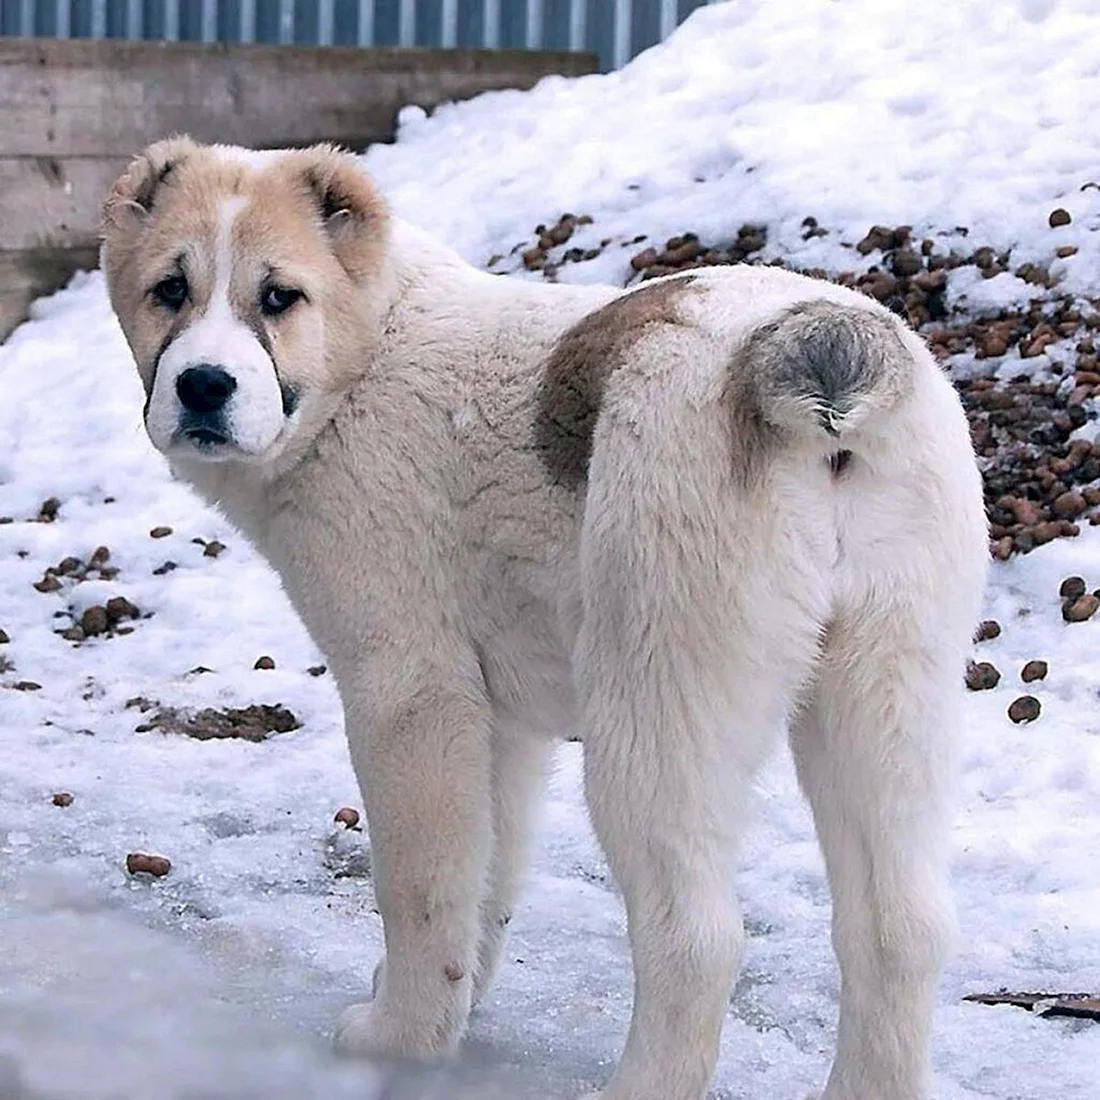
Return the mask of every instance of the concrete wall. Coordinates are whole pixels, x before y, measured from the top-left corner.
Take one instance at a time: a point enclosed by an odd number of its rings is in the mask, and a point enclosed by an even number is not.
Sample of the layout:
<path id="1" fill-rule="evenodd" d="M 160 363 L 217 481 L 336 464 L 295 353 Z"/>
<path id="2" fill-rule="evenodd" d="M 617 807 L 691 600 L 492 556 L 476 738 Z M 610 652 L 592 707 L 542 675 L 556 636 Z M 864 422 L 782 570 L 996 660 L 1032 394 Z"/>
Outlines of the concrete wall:
<path id="1" fill-rule="evenodd" d="M 356 149 L 392 138 L 396 114 L 406 104 L 429 107 L 497 88 L 527 88 L 549 73 L 576 75 L 596 70 L 596 59 L 589 54 L 510 51 L 276 47 L 117 41 L 0 39 L 0 339 L 21 319 L 30 300 L 63 284 L 75 269 L 94 266 L 100 202 L 119 171 L 146 143 L 173 133 L 189 133 L 197 139 L 269 148 L 333 140 Z"/>

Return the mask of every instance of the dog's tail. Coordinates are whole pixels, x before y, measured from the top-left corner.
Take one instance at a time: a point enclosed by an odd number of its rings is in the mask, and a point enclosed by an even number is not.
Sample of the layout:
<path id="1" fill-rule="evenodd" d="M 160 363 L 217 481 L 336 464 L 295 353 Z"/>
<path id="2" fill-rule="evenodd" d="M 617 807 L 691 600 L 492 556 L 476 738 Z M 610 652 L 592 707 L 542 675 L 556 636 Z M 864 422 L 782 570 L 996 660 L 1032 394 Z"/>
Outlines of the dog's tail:
<path id="1" fill-rule="evenodd" d="M 823 300 L 799 303 L 753 333 L 740 366 L 750 402 L 765 422 L 803 438 L 809 436 L 836 450 L 876 413 L 891 408 L 912 385 L 915 366 L 913 354 L 903 341 L 900 320 L 869 308 Z"/>

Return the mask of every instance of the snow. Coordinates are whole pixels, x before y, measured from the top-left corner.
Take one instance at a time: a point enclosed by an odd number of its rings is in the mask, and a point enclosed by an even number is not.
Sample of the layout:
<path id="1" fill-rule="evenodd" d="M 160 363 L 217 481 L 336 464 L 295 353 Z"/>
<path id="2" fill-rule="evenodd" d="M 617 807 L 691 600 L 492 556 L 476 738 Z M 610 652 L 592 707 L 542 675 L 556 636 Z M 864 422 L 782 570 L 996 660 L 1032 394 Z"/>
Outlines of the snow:
<path id="1" fill-rule="evenodd" d="M 277 579 L 227 523 L 172 479 L 140 428 L 141 391 L 97 274 L 36 305 L 33 318 L 0 347 L 0 516 L 0 625 L 10 636 L 0 690 L 0 1096 L 14 1100 L 357 1097 L 572 1097 L 605 1081 L 626 1031 L 631 986 L 622 912 L 583 814 L 577 745 L 564 745 L 500 982 L 474 1021 L 462 1083 L 430 1073 L 386 1085 L 385 1072 L 336 1060 L 327 1041 L 336 1012 L 367 989 L 381 940 L 361 837 L 332 824 L 338 807 L 359 805 L 332 678 L 306 671 L 324 661 L 290 610 Z M 672 39 L 619 73 L 486 96 L 428 117 L 407 110 L 398 142 L 366 156 L 400 212 L 440 233 L 478 264 L 503 254 L 565 210 L 593 215 L 587 240 L 615 239 L 598 260 L 562 268 L 562 277 L 625 281 L 629 254 L 618 242 L 683 232 L 729 241 L 745 221 L 769 226 L 768 254 L 838 272 L 870 263 L 850 247 L 872 223 L 907 223 L 950 244 L 968 240 L 1047 262 L 1057 244 L 1081 247 L 1061 268 L 1069 292 L 1097 285 L 1098 191 L 1081 189 L 1100 162 L 1100 12 L 1087 0 L 942 5 L 933 19 L 909 5 L 868 0 L 740 0 L 700 10 Z M 1100 586 L 1100 529 L 995 566 L 986 608 L 1004 632 L 975 650 L 1004 674 L 996 690 L 971 694 L 952 858 L 961 934 L 941 987 L 934 1030 L 937 1100 L 1095 1098 L 1100 1027 L 962 1003 L 962 995 L 999 988 L 1100 991 L 1100 621 L 1064 625 L 1056 589 L 1070 572 Z M 780 752 L 759 781 L 758 820 L 737 860 L 750 942 L 725 1029 L 715 1097 L 796 1097 L 823 1081 L 834 1037 L 837 977 L 828 942 L 828 898 L 820 859 L 787 757 Z M 284 703 L 303 725 L 259 744 L 134 731 L 146 716 L 125 705 L 137 695 L 176 708 Z M 143 611 L 132 633 L 73 645 L 55 634 L 86 607 L 123 594 Z M 118 577 L 34 590 L 47 566 L 107 545 Z M 983 282 L 959 268 L 952 291 L 991 308 L 1030 296 L 1011 274 Z M 139 883 L 124 874 L 125 855 L 135 849 L 168 855 L 174 867 L 165 879 Z M 1043 703 L 1036 723 L 1014 727 L 1005 710 L 1026 689 Z M 1037 656 L 1050 662 L 1047 680 L 1023 687 L 1019 668 Z M 1046 216 L 1057 205 L 1074 214 L 1071 226 L 1051 231 Z M 830 234 L 803 242 L 800 224 L 813 214 Z M 46 498 L 62 500 L 55 523 L 34 522 Z M 226 552 L 209 558 L 192 538 L 223 541 Z M 58 790 L 75 795 L 66 809 L 50 803 Z M 253 669 L 259 655 L 271 655 L 275 670 Z"/>

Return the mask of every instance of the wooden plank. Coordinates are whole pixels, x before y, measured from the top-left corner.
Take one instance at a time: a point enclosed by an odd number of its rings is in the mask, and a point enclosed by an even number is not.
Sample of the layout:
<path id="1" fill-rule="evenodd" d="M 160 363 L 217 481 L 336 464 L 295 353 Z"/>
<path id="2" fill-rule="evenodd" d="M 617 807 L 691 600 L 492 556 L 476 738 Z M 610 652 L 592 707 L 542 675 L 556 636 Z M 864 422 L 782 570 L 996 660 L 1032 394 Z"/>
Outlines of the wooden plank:
<path id="1" fill-rule="evenodd" d="M 75 248 L 42 248 L 13 251 L 0 251 L 0 338 L 6 336 L 26 315 L 27 308 L 33 300 L 64 286 L 77 270 L 94 270 L 98 261 L 98 251 L 95 247 Z"/>
<path id="2" fill-rule="evenodd" d="M 965 995 L 963 1001 L 995 1006 L 1007 1005 L 1035 1012 L 1042 1017 L 1067 1017 L 1100 1021 L 1100 996 L 1087 993 L 1066 993 L 1014 992 L 1002 990 L 995 993 Z"/>
<path id="3" fill-rule="evenodd" d="M 7 250 L 25 250 L 45 247 L 64 248 L 88 246 L 94 242 L 99 224 L 101 204 L 110 187 L 128 161 L 126 157 L 22 157 L 0 159 L 0 193 L 3 205 L 3 224 L 0 228 L 0 246 Z"/>
<path id="4" fill-rule="evenodd" d="M 548 74 L 578 75 L 595 70 L 595 58 L 589 54 L 516 51 L 393 49 L 287 48 L 217 44 L 0 38 L 0 156 L 130 156 L 150 141 L 174 132 L 188 132 L 200 140 L 247 144 L 255 147 L 308 144 L 325 138 L 360 149 L 375 141 L 391 139 L 397 110 L 411 103 L 427 108 L 497 88 L 528 88 Z"/>

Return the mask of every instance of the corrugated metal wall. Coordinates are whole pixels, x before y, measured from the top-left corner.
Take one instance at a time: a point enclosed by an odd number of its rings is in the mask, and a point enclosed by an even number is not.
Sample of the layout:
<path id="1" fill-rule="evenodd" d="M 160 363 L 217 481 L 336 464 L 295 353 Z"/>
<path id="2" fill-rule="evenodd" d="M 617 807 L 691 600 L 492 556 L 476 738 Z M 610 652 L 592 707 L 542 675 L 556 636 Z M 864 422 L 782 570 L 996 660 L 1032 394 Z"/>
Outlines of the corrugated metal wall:
<path id="1" fill-rule="evenodd" d="M 282 44 L 542 48 L 595 51 L 604 69 L 618 67 L 644 49 L 666 37 L 694 9 L 714 0 L 0 0 L 0 35 L 150 39 Z"/>

